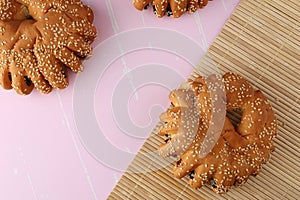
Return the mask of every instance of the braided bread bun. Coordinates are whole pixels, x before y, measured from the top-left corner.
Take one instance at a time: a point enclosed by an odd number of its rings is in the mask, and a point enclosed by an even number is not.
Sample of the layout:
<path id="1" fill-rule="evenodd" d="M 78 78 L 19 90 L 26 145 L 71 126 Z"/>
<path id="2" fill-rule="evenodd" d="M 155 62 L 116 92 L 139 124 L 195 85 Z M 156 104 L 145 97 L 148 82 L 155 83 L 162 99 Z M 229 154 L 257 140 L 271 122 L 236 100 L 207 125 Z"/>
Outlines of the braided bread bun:
<path id="1" fill-rule="evenodd" d="M 157 17 L 161 18 L 162 17 L 167 13 L 168 15 L 173 17 L 176 18 L 180 17 L 183 13 L 187 12 L 190 13 L 194 13 L 198 8 L 202 8 L 206 6 L 208 4 L 208 0 L 133 0 L 133 4 L 137 10 L 142 10 L 152 3 L 153 4 L 153 8 Z"/>
<path id="2" fill-rule="evenodd" d="M 50 1 L 36 0 L 0 0 L 0 85 L 5 89 L 13 89 L 19 94 L 25 95 L 30 93 L 35 86 L 41 93 L 49 93 L 53 88 L 62 89 L 68 86 L 67 68 L 69 68 L 74 72 L 78 72 L 82 71 L 82 65 L 80 59 L 90 55 L 92 51 L 91 44 L 96 37 L 97 33 L 95 26 L 92 24 L 93 20 L 93 13 L 91 9 L 77 0 L 54 0 Z"/>
<path id="3" fill-rule="evenodd" d="M 250 175 L 257 175 L 263 164 L 269 160 L 270 152 L 274 150 L 273 138 L 277 135 L 277 123 L 274 112 L 268 100 L 259 90 L 255 90 L 246 80 L 239 75 L 234 73 L 226 73 L 217 84 L 211 87 L 208 80 L 200 76 L 194 80 L 190 80 L 179 89 L 172 91 L 169 97 L 172 104 L 161 116 L 161 120 L 165 124 L 160 128 L 159 135 L 167 137 L 164 144 L 161 145 L 159 151 L 162 156 L 172 156 L 176 155 L 181 156 L 174 168 L 174 177 L 181 178 L 190 174 L 190 184 L 192 188 L 199 188 L 208 183 L 216 193 L 224 193 L 235 183 L 240 184 L 245 183 Z M 213 101 L 218 101 L 218 97 L 220 102 L 224 101 L 225 108 L 225 112 L 238 109 L 242 109 L 242 116 L 239 124 L 235 127 L 226 115 L 222 118 L 220 110 L 216 104 L 212 107 Z M 220 130 L 214 132 L 207 138 L 210 128 L 216 124 L 220 126 Z M 214 91 L 219 90 L 224 90 L 224 96 L 220 95 L 215 95 Z M 195 118 L 190 116 L 195 114 L 195 110 L 197 110 L 198 124 L 192 123 L 195 122 Z M 220 136 L 215 137 L 216 133 L 220 131 Z M 185 112 L 188 109 L 194 111 L 189 113 Z M 217 118 L 212 119 L 215 113 Z M 209 148 L 210 142 L 214 144 Z M 194 126 L 196 131 L 191 131 Z M 217 79 L 216 76 L 212 79 Z"/>

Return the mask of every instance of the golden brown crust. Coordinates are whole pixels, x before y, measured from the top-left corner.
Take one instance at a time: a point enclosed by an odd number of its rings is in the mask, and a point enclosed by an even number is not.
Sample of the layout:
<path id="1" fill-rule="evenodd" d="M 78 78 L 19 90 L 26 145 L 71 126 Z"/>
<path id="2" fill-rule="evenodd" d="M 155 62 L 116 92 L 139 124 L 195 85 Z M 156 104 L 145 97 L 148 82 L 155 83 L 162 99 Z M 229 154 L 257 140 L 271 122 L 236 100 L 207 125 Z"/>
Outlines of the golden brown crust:
<path id="1" fill-rule="evenodd" d="M 95 27 L 92 23 L 94 18 L 92 10 L 88 6 L 84 5 L 78 0 L 69 0 L 65 1 L 61 0 L 36 0 L 32 1 L 26 0 L 0 0 L 0 12 L 3 16 L 0 21 L 0 83 L 4 89 L 9 89 L 14 88 L 17 93 L 25 95 L 30 93 L 35 86 L 41 93 L 49 93 L 54 88 L 62 89 L 68 87 L 67 67 L 76 73 L 83 70 L 80 59 L 89 56 L 92 51 L 91 44 L 97 36 L 97 32 Z"/>
<path id="2" fill-rule="evenodd" d="M 29 17 L 29 12 L 26 6 L 11 0 L 0 0 L 0 20 L 3 21 L 17 20 L 21 20 L 25 19 Z"/>
<path id="3" fill-rule="evenodd" d="M 142 0 L 144 1 L 138 0 L 133 0 L 133 5 L 134 5 L 136 9 L 141 10 L 142 10 L 148 5 L 150 5 L 148 4 L 154 0 Z"/>
<path id="4" fill-rule="evenodd" d="M 160 18 L 164 16 L 167 13 L 172 16 L 172 17 L 177 18 L 181 16 L 186 12 L 190 13 L 194 13 L 197 9 L 202 8 L 206 6 L 208 2 L 208 0 L 133 0 L 133 4 L 135 8 L 139 10 L 143 10 L 146 7 L 152 3 L 153 4 L 156 16 Z"/>
<path id="5" fill-rule="evenodd" d="M 202 187 L 206 183 L 210 184 L 213 190 L 218 193 L 226 192 L 234 183 L 242 184 L 246 182 L 250 175 L 255 175 L 260 171 L 262 164 L 268 161 L 271 151 L 274 150 L 273 139 L 277 133 L 277 123 L 274 111 L 266 97 L 258 90 L 255 91 L 251 85 L 243 78 L 239 75 L 234 73 L 226 73 L 222 78 L 223 87 L 226 97 L 227 111 L 238 109 L 243 111 L 240 124 L 235 128 L 229 119 L 225 115 L 220 137 L 214 147 L 204 158 L 201 153 L 201 148 L 211 124 L 213 114 L 218 109 L 212 107 L 212 103 L 211 92 L 208 88 L 207 80 L 200 76 L 193 81 L 189 79 L 188 83 L 191 89 L 182 92 L 193 91 L 195 98 L 197 102 L 196 106 L 199 113 L 199 119 L 198 124 L 194 124 L 197 128 L 193 141 L 187 144 L 181 143 L 178 146 L 186 146 L 185 151 L 181 154 L 175 154 L 181 157 L 174 167 L 174 177 L 181 178 L 189 174 L 191 187 L 196 188 Z M 187 117 L 183 115 L 183 110 L 192 109 L 194 105 L 187 105 L 182 103 L 183 98 L 170 98 L 173 105 L 164 113 L 162 114 L 161 121 L 165 123 L 159 131 L 159 135 L 164 135 L 168 138 L 160 148 L 161 155 L 166 156 L 174 155 L 168 146 L 173 146 L 176 150 L 176 144 L 172 141 L 175 136 L 182 134 L 179 131 L 182 125 L 182 119 Z"/>

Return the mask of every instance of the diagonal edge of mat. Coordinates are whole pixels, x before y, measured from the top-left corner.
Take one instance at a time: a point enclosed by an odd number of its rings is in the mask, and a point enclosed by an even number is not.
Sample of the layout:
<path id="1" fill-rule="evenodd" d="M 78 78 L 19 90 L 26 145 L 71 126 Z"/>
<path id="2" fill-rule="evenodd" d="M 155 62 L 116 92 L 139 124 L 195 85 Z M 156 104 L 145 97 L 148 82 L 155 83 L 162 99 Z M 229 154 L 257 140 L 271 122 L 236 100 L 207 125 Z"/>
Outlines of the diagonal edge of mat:
<path id="1" fill-rule="evenodd" d="M 298 0 L 281 1 L 277 0 L 242 0 L 204 57 L 191 76 L 200 74 L 207 75 L 214 73 L 224 73 L 228 71 L 238 72 L 268 97 L 276 113 L 279 124 L 279 133 L 275 140 L 276 150 L 272 153 L 270 162 L 265 165 L 258 176 L 250 178 L 246 184 L 241 187 L 234 187 L 227 193 L 223 195 L 217 195 L 205 186 L 197 190 L 190 189 L 187 178 L 180 180 L 173 177 L 172 170 L 174 162 L 169 163 L 161 158 L 152 155 L 163 141 L 156 134 L 156 128 L 146 141 L 120 180 L 107 199 L 297 199 L 300 195 L 300 179 L 299 154 L 300 144 L 299 136 L 300 130 L 300 57 L 300 6 Z M 140 171 L 147 171 L 144 173 L 134 173 Z"/>

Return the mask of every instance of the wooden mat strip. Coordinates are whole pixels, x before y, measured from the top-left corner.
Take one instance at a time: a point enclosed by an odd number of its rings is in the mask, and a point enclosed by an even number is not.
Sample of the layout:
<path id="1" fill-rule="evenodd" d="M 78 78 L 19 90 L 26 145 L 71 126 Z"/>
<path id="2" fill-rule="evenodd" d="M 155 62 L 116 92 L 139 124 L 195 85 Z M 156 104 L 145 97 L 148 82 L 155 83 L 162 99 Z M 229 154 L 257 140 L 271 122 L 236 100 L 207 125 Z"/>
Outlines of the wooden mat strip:
<path id="1" fill-rule="evenodd" d="M 228 71 L 237 72 L 247 78 L 255 87 L 260 89 L 270 100 L 276 113 L 279 124 L 279 133 L 275 140 L 276 151 L 272 153 L 270 162 L 265 165 L 257 177 L 251 177 L 243 187 L 233 187 L 226 195 L 218 195 L 214 193 L 206 186 L 195 191 L 189 187 L 187 177 L 180 180 L 173 177 L 172 173 L 173 163 L 165 165 L 162 158 L 147 156 L 152 152 L 164 141 L 155 134 L 159 125 L 154 130 L 112 192 L 108 199 L 299 199 L 300 193 L 300 169 L 299 165 L 300 151 L 300 141 L 299 137 L 300 131 L 300 38 L 300 6 L 298 0 L 242 0 L 199 65 L 192 74 L 191 78 L 200 75 L 208 75 L 212 73 L 218 73 L 222 74 Z M 230 114 L 233 121 L 238 121 L 238 114 Z M 133 173 L 139 170 L 145 170 L 147 173 Z"/>

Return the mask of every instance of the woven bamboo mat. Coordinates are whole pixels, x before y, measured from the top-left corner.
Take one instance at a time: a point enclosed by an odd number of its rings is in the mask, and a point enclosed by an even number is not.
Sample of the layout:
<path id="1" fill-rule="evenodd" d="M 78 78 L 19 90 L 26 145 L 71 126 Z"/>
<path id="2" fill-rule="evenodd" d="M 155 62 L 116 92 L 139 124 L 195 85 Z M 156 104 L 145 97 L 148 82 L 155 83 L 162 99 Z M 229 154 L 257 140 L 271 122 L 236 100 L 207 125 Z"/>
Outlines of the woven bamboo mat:
<path id="1" fill-rule="evenodd" d="M 195 71 L 196 74 L 208 75 L 212 73 L 223 73 L 227 71 L 237 72 L 246 78 L 269 98 L 277 114 L 279 125 L 279 133 L 275 140 L 276 150 L 272 153 L 270 162 L 265 165 L 258 176 L 250 178 L 246 184 L 241 187 L 233 187 L 227 194 L 221 195 L 214 194 L 209 188 L 205 186 L 197 190 L 190 189 L 187 178 L 180 180 L 173 177 L 172 173 L 173 163 L 167 166 L 163 159 L 150 154 L 163 142 L 155 133 L 155 128 L 152 134 L 147 140 L 119 182 L 111 193 L 108 199 L 300 199 L 300 141 L 299 137 L 300 131 L 300 25 L 300 7 L 299 0 L 242 0 L 205 56 Z M 134 173 L 142 170 L 149 171 L 144 173 Z"/>

